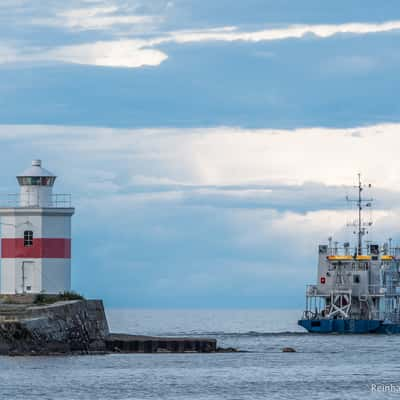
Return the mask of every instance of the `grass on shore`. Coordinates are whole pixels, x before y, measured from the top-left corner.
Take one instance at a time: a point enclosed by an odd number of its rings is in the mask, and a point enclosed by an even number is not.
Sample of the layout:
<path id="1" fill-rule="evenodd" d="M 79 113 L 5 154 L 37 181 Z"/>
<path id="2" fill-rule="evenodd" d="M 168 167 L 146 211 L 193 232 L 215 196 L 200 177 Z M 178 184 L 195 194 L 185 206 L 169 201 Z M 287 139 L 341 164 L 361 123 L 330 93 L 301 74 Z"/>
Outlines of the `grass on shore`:
<path id="1" fill-rule="evenodd" d="M 65 292 L 54 295 L 39 294 L 35 296 L 34 304 L 50 304 L 54 303 L 58 301 L 79 300 L 85 300 L 84 296 L 83 296 L 76 292 L 72 291 L 65 291 Z"/>

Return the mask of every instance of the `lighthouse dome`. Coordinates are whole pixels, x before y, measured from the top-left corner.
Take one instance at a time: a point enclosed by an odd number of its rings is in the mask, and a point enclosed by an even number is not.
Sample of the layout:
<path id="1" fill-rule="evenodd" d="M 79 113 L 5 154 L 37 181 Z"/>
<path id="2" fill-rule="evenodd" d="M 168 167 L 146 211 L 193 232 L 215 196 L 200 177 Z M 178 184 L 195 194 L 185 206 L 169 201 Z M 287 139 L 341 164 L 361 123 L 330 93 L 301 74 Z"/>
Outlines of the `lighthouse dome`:
<path id="1" fill-rule="evenodd" d="M 53 186 L 56 176 L 49 171 L 43 168 L 42 169 L 41 160 L 33 160 L 32 165 L 17 176 L 18 183 L 22 186 L 29 186 L 33 185 L 38 186 Z"/>

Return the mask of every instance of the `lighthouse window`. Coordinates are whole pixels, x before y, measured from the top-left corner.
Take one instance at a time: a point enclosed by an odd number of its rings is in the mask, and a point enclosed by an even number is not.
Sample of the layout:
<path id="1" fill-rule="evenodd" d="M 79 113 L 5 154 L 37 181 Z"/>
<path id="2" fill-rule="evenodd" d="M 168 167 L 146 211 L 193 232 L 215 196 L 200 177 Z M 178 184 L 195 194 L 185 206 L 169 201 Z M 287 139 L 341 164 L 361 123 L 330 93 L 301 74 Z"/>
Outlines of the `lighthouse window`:
<path id="1" fill-rule="evenodd" d="M 41 180 L 41 185 L 44 186 L 52 186 L 54 184 L 55 178 L 56 177 L 42 177 Z"/>
<path id="2" fill-rule="evenodd" d="M 24 247 L 29 247 L 33 245 L 33 231 L 24 231 Z"/>
<path id="3" fill-rule="evenodd" d="M 22 185 L 40 185 L 41 177 L 19 177 L 18 180 L 21 186 Z"/>
<path id="4" fill-rule="evenodd" d="M 18 177 L 18 181 L 20 185 L 29 186 L 50 186 L 54 185 L 55 177 Z"/>

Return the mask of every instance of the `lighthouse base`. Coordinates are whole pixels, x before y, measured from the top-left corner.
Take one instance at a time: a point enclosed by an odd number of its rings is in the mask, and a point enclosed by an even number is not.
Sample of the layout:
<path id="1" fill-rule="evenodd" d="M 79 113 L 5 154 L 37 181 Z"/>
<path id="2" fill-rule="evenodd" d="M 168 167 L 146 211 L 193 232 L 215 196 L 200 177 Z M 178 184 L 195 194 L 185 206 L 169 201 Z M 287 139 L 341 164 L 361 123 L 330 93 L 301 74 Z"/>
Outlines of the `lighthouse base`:
<path id="1" fill-rule="evenodd" d="M 74 300 L 57 302 L 49 305 L 37 306 L 30 304 L 0 304 L 0 354 L 19 355 L 31 354 L 88 353 L 106 351 L 105 339 L 109 333 L 107 322 L 102 301 L 98 300 Z"/>

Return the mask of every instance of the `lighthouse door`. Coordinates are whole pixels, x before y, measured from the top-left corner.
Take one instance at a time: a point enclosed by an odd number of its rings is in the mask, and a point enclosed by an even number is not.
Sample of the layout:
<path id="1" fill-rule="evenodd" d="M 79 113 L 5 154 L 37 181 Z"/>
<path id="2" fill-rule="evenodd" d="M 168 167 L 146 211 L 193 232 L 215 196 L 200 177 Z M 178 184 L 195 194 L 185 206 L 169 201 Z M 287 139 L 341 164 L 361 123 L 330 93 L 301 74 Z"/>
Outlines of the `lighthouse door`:
<path id="1" fill-rule="evenodd" d="M 34 274 L 34 262 L 32 261 L 22 261 L 21 266 L 21 279 L 19 288 L 19 292 L 24 293 L 28 293 L 32 291 L 33 290 Z"/>

